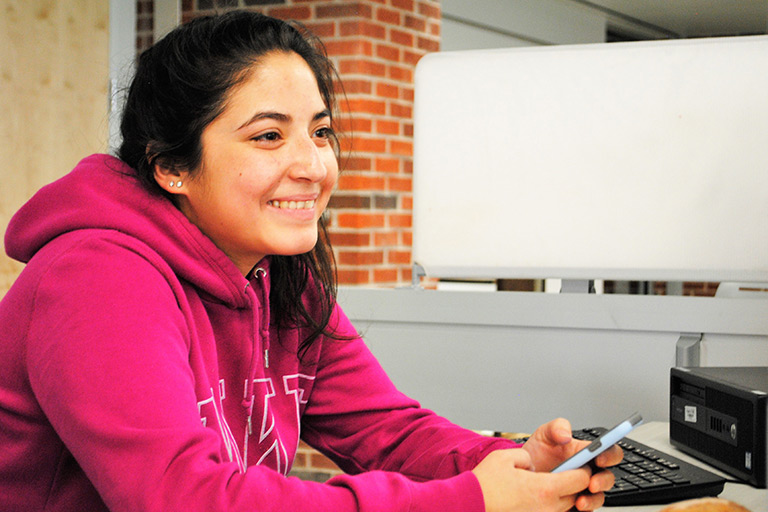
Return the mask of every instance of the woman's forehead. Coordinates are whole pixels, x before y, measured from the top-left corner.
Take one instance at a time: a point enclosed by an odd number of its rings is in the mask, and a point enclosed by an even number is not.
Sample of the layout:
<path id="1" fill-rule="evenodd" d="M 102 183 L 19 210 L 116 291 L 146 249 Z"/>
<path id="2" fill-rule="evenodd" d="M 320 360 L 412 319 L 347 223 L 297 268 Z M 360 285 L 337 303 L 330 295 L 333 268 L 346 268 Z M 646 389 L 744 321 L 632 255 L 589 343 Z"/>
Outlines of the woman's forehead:
<path id="1" fill-rule="evenodd" d="M 225 97 L 225 110 L 227 104 L 249 102 L 270 103 L 268 102 L 290 99 L 298 93 L 305 99 L 311 99 L 324 108 L 328 107 L 322 97 L 316 76 L 307 62 L 300 56 L 294 52 L 274 51 L 266 54 L 244 70 L 241 78 L 230 88 Z"/>
<path id="2" fill-rule="evenodd" d="M 327 113 L 330 118 L 330 110 L 321 94 L 315 75 L 303 58 L 294 53 L 279 52 L 264 57 L 250 68 L 248 74 L 233 87 L 225 97 L 221 112 L 217 118 L 221 124 L 223 117 L 230 129 L 238 129 L 260 118 L 269 117 L 273 118 L 315 120 L 321 112 Z"/>

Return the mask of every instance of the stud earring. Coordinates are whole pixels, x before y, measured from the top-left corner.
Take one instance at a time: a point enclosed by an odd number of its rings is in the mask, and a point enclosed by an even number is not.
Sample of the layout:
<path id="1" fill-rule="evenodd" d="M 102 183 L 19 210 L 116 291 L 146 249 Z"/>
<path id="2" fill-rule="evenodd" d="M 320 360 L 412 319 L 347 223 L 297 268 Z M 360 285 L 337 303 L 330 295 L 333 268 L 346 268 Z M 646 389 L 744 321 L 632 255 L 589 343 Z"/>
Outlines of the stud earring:
<path id="1" fill-rule="evenodd" d="M 182 186 L 182 181 L 180 180 L 176 182 L 176 187 L 179 188 Z"/>
<path id="2" fill-rule="evenodd" d="M 173 188 L 175 186 L 175 182 L 174 181 L 170 181 L 172 182 L 169 182 L 169 187 Z"/>

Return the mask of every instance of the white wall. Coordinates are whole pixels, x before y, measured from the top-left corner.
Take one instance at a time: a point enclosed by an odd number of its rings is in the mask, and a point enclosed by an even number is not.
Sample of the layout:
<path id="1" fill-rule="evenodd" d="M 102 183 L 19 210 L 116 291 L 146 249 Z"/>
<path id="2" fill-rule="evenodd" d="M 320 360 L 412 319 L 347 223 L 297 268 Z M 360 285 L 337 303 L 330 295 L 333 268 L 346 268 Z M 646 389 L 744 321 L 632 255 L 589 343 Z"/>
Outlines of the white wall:
<path id="1" fill-rule="evenodd" d="M 110 74 L 109 109 L 109 146 L 110 152 L 120 144 L 119 126 L 121 109 L 125 90 L 128 86 L 133 75 L 136 52 L 136 2 L 132 0 L 110 0 L 109 7 L 109 52 Z"/>
<path id="2" fill-rule="evenodd" d="M 550 44 L 566 44 L 604 42 L 605 38 L 606 17 L 604 13 L 567 0 L 485 0 L 481 2 L 469 2 L 465 0 L 442 0 L 442 30 L 441 49 L 445 51 L 469 49 L 498 48 Z"/>

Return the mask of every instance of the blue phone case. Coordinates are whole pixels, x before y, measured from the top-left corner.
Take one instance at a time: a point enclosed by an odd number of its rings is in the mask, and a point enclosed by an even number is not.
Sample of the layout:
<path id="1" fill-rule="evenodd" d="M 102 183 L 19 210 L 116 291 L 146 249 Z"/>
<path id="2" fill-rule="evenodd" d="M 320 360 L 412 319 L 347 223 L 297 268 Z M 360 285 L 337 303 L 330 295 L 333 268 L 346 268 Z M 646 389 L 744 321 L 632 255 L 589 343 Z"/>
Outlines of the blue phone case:
<path id="1" fill-rule="evenodd" d="M 642 416 L 638 413 L 635 413 L 628 418 L 606 432 L 596 439 L 588 446 L 584 448 L 565 461 L 553 470 L 552 473 L 556 473 L 581 467 L 622 439 L 637 426 L 643 422 Z"/>

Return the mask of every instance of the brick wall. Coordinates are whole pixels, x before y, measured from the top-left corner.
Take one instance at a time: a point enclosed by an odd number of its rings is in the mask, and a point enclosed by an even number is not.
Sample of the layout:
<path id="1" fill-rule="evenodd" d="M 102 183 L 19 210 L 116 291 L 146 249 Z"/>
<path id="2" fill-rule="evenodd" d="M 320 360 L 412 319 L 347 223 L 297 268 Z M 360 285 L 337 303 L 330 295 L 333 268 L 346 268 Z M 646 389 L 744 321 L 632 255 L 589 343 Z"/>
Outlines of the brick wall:
<path id="1" fill-rule="evenodd" d="M 309 446 L 304 441 L 300 441 L 296 456 L 291 470 L 288 476 L 294 476 L 305 480 L 309 480 L 319 482 L 323 482 L 336 475 L 344 473 L 329 459 Z"/>
<path id="2" fill-rule="evenodd" d="M 136 15 L 136 47 L 139 52 L 149 47 L 153 42 L 154 18 L 154 0 L 136 0 L 136 4 L 137 10 Z"/>

